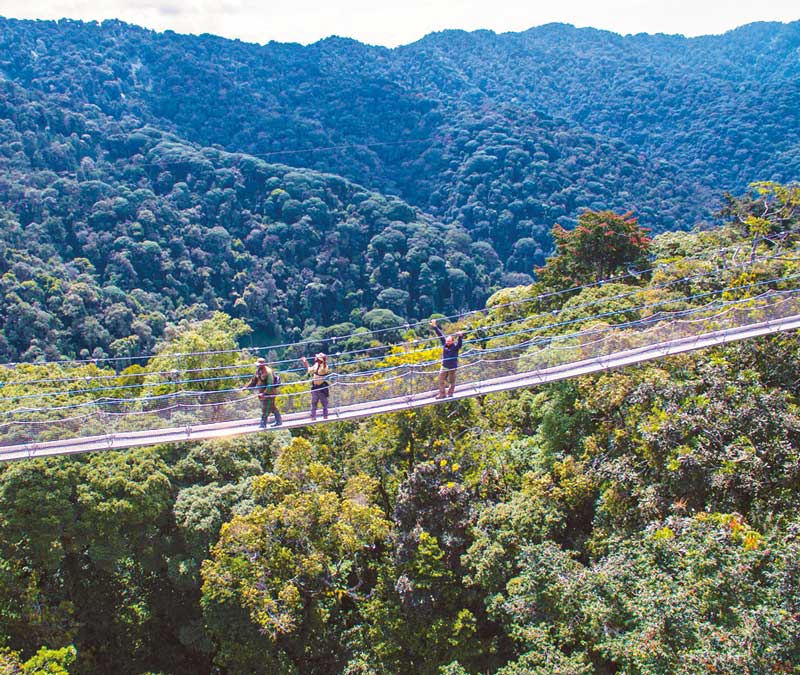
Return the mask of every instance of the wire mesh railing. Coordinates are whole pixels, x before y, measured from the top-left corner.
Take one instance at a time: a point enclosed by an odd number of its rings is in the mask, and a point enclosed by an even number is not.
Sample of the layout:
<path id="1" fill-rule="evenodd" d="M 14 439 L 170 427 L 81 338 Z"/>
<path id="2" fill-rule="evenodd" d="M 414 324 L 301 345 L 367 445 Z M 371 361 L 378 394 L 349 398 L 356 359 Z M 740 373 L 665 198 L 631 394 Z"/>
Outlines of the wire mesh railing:
<path id="1" fill-rule="evenodd" d="M 786 289 L 788 284 L 799 279 L 800 274 L 786 274 L 786 269 L 768 271 L 766 264 L 800 263 L 800 258 L 778 254 L 760 255 L 753 260 L 724 263 L 725 274 L 761 271 L 742 285 L 742 277 L 729 279 L 724 284 L 716 267 L 674 278 L 669 275 L 659 283 L 651 283 L 644 287 L 634 285 L 615 292 L 564 305 L 565 315 L 559 313 L 525 314 L 501 321 L 494 313 L 499 308 L 506 309 L 557 295 L 562 292 L 550 292 L 461 314 L 473 317 L 467 343 L 482 343 L 499 335 L 510 341 L 520 341 L 523 334 L 549 332 L 562 333 L 585 321 L 587 313 L 601 307 L 623 307 L 595 313 L 592 318 L 616 321 L 620 315 L 650 316 L 677 304 L 692 306 L 733 293 L 752 295 L 767 288 Z M 155 355 L 144 369 L 140 365 L 119 372 L 119 358 L 111 370 L 110 363 L 77 361 L 35 363 L 37 368 L 52 367 L 74 373 L 54 376 L 49 374 L 25 378 L 26 392 L 10 396 L 14 402 L 26 402 L 28 407 L 34 407 L 33 402 L 50 398 L 54 389 L 67 389 L 74 401 L 81 393 L 92 399 L 102 396 L 110 399 L 156 397 L 158 391 L 183 389 L 216 391 L 236 384 L 251 367 L 253 357 L 244 357 L 241 349 L 181 353 L 169 351 Z M 375 341 L 367 347 L 336 351 L 336 341 L 342 337 L 331 337 L 339 368 L 346 370 L 366 370 L 384 358 L 388 345 Z M 423 350 L 439 341 L 435 336 L 417 336 L 415 332 L 409 332 L 402 344 Z M 288 374 L 304 372 L 297 364 L 297 355 L 279 360 L 271 360 L 273 367 Z M 0 369 L 0 387 L 4 371 L 30 368 L 31 364 L 11 363 Z M 590 289 L 613 283 L 607 279 L 576 288 Z M 702 280 L 692 293 L 671 293 L 670 288 L 688 290 Z M 9 399 L 0 389 L 0 411 Z M 284 345 L 294 352 L 307 342 Z M 385 330 L 379 329 L 368 333 L 372 338 Z M 659 271 L 668 270 L 669 266 L 658 266 Z M 54 406 L 48 402 L 47 411 Z"/>
<path id="2" fill-rule="evenodd" d="M 543 382 L 547 372 L 586 360 L 597 360 L 625 353 L 635 360 L 637 352 L 644 354 L 660 344 L 667 353 L 671 345 L 716 334 L 724 341 L 725 334 L 745 327 L 779 321 L 800 315 L 800 289 L 784 291 L 770 290 L 756 297 L 714 302 L 707 305 L 611 324 L 599 318 L 575 331 L 558 335 L 544 335 L 533 330 L 518 335 L 489 338 L 462 350 L 457 375 L 457 388 L 477 393 L 495 383 L 512 389 L 516 382 L 528 382 L 539 373 Z M 89 437 L 112 439 L 121 435 L 156 436 L 159 430 L 181 428 L 190 436 L 192 429 L 250 423 L 261 414 L 257 395 L 223 383 L 224 388 L 208 391 L 170 391 L 158 396 L 123 398 L 99 398 L 75 402 L 60 396 L 58 405 L 21 407 L 0 411 L 0 458 L 6 448 L 60 441 L 65 444 Z M 421 361 L 404 363 L 401 353 L 365 372 L 341 372 L 330 376 L 329 419 L 336 419 L 353 412 L 399 409 L 435 397 L 440 366 L 437 349 L 408 355 Z M 308 421 L 311 395 L 308 380 L 285 382 L 274 399 L 287 422 Z"/>

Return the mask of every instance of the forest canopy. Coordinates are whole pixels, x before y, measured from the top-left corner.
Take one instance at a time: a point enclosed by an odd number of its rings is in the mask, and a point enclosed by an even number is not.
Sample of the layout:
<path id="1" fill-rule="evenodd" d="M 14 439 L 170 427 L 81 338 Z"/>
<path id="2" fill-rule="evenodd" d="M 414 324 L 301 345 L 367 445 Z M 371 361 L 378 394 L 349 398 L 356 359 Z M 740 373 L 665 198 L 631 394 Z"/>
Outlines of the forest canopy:
<path id="1" fill-rule="evenodd" d="M 611 330 L 624 346 L 628 324 L 695 310 L 710 297 L 749 306 L 762 286 L 776 294 L 794 289 L 800 251 L 800 106 L 798 102 L 800 24 L 755 24 L 714 37 L 625 36 L 555 24 L 516 34 L 445 31 L 392 51 L 334 37 L 306 47 L 154 32 L 117 22 L 0 20 L 0 426 L 0 437 L 15 434 L 14 413 L 50 432 L 108 433 L 110 415 L 79 416 L 68 406 L 143 401 L 185 389 L 217 397 L 252 366 L 252 344 L 272 357 L 279 342 L 374 353 L 374 362 L 391 368 L 438 356 L 438 348 L 413 351 L 421 320 L 437 317 L 478 351 L 514 347 L 522 364 L 553 357 L 553 343 L 577 330 Z M 408 412 L 210 441 L 0 463 L 0 671 L 20 675 L 703 675 L 710 673 L 800 673 L 800 341 L 787 332 L 531 388 L 452 401 Z M 221 380 L 177 376 L 213 367 Z"/>
<path id="2" fill-rule="evenodd" d="M 221 440 L 0 464 L 0 664 L 20 672 L 88 673 L 375 674 L 684 674 L 745 671 L 794 673 L 799 660 L 798 499 L 800 492 L 800 431 L 797 336 L 787 332 L 541 386 L 297 432 L 279 431 Z M 541 326 L 552 336 L 597 322 L 597 313 L 639 316 L 656 297 L 676 307 L 691 307 L 703 293 L 736 289 L 747 299 L 747 282 L 772 279 L 777 287 L 797 273 L 800 227 L 796 187 L 762 184 L 730 203 L 731 220 L 722 228 L 652 237 L 625 215 L 595 214 L 562 242 L 544 266 L 551 270 L 590 269 L 597 249 L 572 245 L 584 236 L 616 238 L 621 231 L 637 244 L 604 270 L 630 269 L 646 251 L 654 267 L 622 273 L 607 287 L 575 287 L 547 274 L 535 284 L 497 292 L 484 312 L 458 323 L 470 336 L 499 321 Z M 159 369 L 191 349 L 232 349 L 245 323 L 219 313 L 209 320 L 186 325 L 155 358 Z M 5 374 L 4 395 L 30 390 L 47 367 L 27 364 Z M 784 226 L 769 232 L 752 220 L 765 206 Z M 387 358 L 394 364 L 415 356 L 399 343 Z M 53 401 L 64 395 L 53 382 Z"/>

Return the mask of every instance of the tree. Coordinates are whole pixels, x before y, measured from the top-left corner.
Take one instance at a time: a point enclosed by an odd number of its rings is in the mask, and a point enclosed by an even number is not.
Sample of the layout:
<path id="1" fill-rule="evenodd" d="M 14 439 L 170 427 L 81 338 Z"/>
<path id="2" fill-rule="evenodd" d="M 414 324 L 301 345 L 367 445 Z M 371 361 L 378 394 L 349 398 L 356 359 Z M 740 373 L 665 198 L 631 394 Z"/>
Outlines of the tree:
<path id="1" fill-rule="evenodd" d="M 800 184 L 794 183 L 785 185 L 772 181 L 763 181 L 750 184 L 748 192 L 738 199 L 729 194 L 725 195 L 726 204 L 722 211 L 722 215 L 730 217 L 742 232 L 752 238 L 751 261 L 755 258 L 756 249 L 759 243 L 769 237 L 775 237 L 784 240 L 792 235 L 796 236 L 800 219 Z"/>
<path id="2" fill-rule="evenodd" d="M 174 338 L 160 347 L 158 355 L 151 359 L 148 365 L 149 371 L 157 373 L 146 378 L 147 391 L 157 395 L 183 389 L 202 391 L 212 391 L 236 388 L 243 385 L 245 378 L 238 364 L 246 363 L 247 357 L 238 350 L 237 339 L 250 333 L 251 329 L 240 319 L 235 319 L 221 312 L 216 312 L 208 319 L 194 323 L 185 322 L 176 329 Z M 211 368 L 211 377 L 198 376 L 199 371 Z M 174 383 L 169 382 L 169 372 L 173 372 Z M 241 381 L 236 378 L 241 375 Z"/>
<path id="3" fill-rule="evenodd" d="M 202 567 L 203 587 L 202 603 L 211 631 L 221 646 L 217 659 L 226 668 L 255 667 L 257 672 L 330 672 L 330 665 L 340 659 L 342 632 L 348 623 L 349 608 L 370 590 L 366 562 L 387 537 L 390 527 L 381 510 L 372 504 L 375 481 L 361 474 L 343 480 L 330 466 L 320 461 L 314 448 L 305 440 L 295 439 L 281 454 L 274 471 L 254 480 L 252 493 L 257 504 L 249 514 L 237 516 L 223 526 L 219 541 Z M 265 638 L 269 650 L 244 667 L 238 645 L 245 636 L 229 623 L 231 616 L 239 616 L 247 635 L 257 629 Z"/>
<path id="4" fill-rule="evenodd" d="M 553 227 L 552 235 L 556 245 L 556 253 L 547 260 L 544 267 L 535 269 L 539 280 L 548 289 L 567 288 L 603 280 L 625 271 L 628 267 L 639 268 L 646 263 L 650 242 L 646 229 L 640 227 L 636 218 L 629 213 L 620 216 L 610 211 L 584 211 L 578 218 L 578 223 L 574 230 L 569 231 L 557 224 Z"/>
<path id="5" fill-rule="evenodd" d="M 797 543 L 793 538 L 766 538 L 735 514 L 699 513 L 694 518 L 676 517 L 653 523 L 640 533 L 615 543 L 612 553 L 593 567 L 590 577 L 582 577 L 589 596 L 582 610 L 574 614 L 593 634 L 594 649 L 620 669 L 633 675 L 678 673 L 791 672 L 800 660 L 800 645 L 797 640 L 800 621 L 796 612 L 800 598 L 796 568 Z"/>
<path id="6" fill-rule="evenodd" d="M 15 464 L 4 469 L 0 482 L 1 534 L 0 560 L 12 563 L 0 567 L 0 629 L 13 647 L 28 652 L 39 645 L 73 643 L 78 647 L 78 662 L 82 672 L 113 671 L 120 662 L 135 667 L 167 662 L 181 650 L 154 653 L 147 641 L 153 631 L 167 636 L 174 633 L 160 600 L 170 596 L 166 579 L 159 577 L 170 538 L 163 535 L 170 530 L 171 490 L 169 470 L 154 450 L 108 453 Z"/>
<path id="7" fill-rule="evenodd" d="M 362 319 L 366 327 L 373 331 L 384 331 L 390 335 L 396 337 L 399 329 L 404 325 L 405 320 L 388 309 L 376 308 L 366 313 Z"/>
<path id="8" fill-rule="evenodd" d="M 744 234 L 754 237 L 764 237 L 774 234 L 785 234 L 791 231 L 796 231 L 800 218 L 800 184 L 794 183 L 785 185 L 772 181 L 763 181 L 750 184 L 747 192 L 738 199 L 729 194 L 725 195 L 726 204 L 721 213 L 732 218 L 739 224 Z"/>
<path id="9" fill-rule="evenodd" d="M 40 648 L 35 655 L 23 663 L 17 653 L 0 649 L 0 672 L 4 675 L 69 675 L 69 667 L 76 661 L 76 649 L 72 646 L 55 650 L 44 647 Z"/>

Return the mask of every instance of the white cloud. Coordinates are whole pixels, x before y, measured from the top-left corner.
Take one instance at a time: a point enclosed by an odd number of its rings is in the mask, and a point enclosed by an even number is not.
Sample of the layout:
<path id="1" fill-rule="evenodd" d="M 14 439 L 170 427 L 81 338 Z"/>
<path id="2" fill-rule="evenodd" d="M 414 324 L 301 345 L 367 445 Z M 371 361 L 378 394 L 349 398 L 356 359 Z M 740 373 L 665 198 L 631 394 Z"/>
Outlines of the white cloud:
<path id="1" fill-rule="evenodd" d="M 89 21 L 113 18 L 159 30 L 169 29 L 183 33 L 209 33 L 261 43 L 271 41 L 310 43 L 333 34 L 351 37 L 366 43 L 394 46 L 411 42 L 430 32 L 450 28 L 470 30 L 485 28 L 499 32 L 518 31 L 555 21 L 610 30 L 620 33 L 654 32 L 679 33 L 689 36 L 720 33 L 746 23 L 762 20 L 794 21 L 800 18 L 796 0 L 608 0 L 562 0 L 556 3 L 542 3 L 531 0 L 409 0 L 401 3 L 376 0 L 333 0 L 326 2 L 303 0 L 196 0 L 191 4 L 178 0 L 111 0 L 101 3 L 96 0 L 0 0 L 0 16 L 49 19 L 66 17 Z"/>

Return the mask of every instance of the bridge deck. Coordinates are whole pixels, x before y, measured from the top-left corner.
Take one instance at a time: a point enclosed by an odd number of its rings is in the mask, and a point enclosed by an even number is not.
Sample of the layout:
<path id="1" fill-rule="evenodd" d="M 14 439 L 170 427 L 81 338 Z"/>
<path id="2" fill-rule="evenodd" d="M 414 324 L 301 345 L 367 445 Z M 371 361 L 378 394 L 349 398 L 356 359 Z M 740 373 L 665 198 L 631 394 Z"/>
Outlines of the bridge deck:
<path id="1" fill-rule="evenodd" d="M 699 334 L 585 359 L 548 368 L 522 372 L 459 385 L 452 399 L 438 400 L 433 389 L 390 398 L 331 408 L 328 421 L 345 421 L 375 415 L 400 411 L 503 391 L 528 387 L 621 367 L 726 343 L 800 328 L 800 314 L 767 321 Z M 196 441 L 265 431 L 259 428 L 257 417 L 225 422 L 106 434 L 87 437 L 12 445 L 0 447 L 0 461 L 5 461 L 106 450 L 114 450 L 173 442 Z M 322 419 L 311 421 L 309 412 L 285 414 L 282 428 L 292 428 L 325 423 Z"/>

